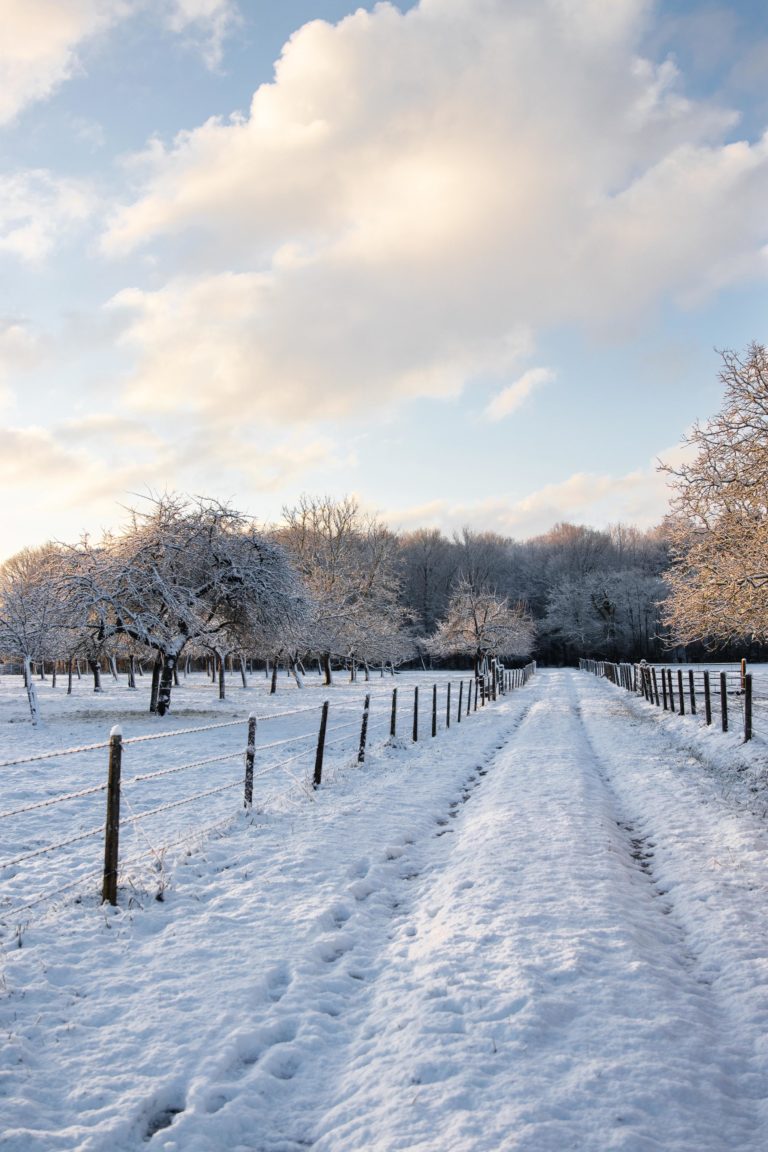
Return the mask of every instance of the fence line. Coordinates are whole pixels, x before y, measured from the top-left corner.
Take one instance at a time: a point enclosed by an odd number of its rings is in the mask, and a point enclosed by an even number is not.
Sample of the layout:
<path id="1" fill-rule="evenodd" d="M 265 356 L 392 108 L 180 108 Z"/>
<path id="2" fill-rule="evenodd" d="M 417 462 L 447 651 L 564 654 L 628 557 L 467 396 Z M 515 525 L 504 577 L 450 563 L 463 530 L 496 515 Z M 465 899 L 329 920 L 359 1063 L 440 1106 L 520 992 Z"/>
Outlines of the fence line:
<path id="1" fill-rule="evenodd" d="M 102 899 L 116 904 L 119 877 L 125 868 L 147 859 L 147 851 L 120 859 L 121 836 L 143 837 L 157 860 L 168 848 L 201 835 L 200 827 L 164 822 L 162 841 L 153 846 L 142 827 L 146 821 L 203 802 L 209 815 L 211 800 L 243 787 L 243 808 L 251 810 L 253 781 L 276 775 L 289 764 L 304 761 L 307 785 L 321 786 L 324 752 L 333 749 L 336 757 L 343 746 L 362 764 L 371 739 L 380 743 L 397 736 L 397 722 L 419 741 L 419 711 L 432 722 L 421 724 L 422 740 L 451 728 L 453 707 L 457 707 L 457 722 L 464 720 L 465 677 L 457 685 L 447 681 L 414 698 L 413 707 L 394 690 L 367 695 L 361 724 L 360 707 L 343 703 L 336 707 L 330 703 L 249 718 L 247 737 L 245 721 L 238 720 L 125 738 L 117 727 L 107 741 L 5 761 L 2 767 L 13 767 L 79 753 L 87 757 L 109 750 L 109 778 L 98 784 L 33 801 L 0 813 L 0 828 L 11 819 L 27 821 L 4 838 L 17 849 L 0 862 L 0 876 L 12 882 L 21 901 L 6 896 L 0 904 L 0 921 L 59 896 L 94 874 L 95 858 L 83 859 L 64 851 L 86 840 L 104 837 Z M 206 732 L 230 730 L 238 741 L 233 750 L 123 777 L 123 761 L 132 759 L 147 741 L 195 739 Z M 521 669 L 507 669 L 492 661 L 485 676 L 467 679 L 465 716 L 469 716 L 473 685 L 476 711 L 480 694 L 481 707 L 527 683 L 537 668 L 533 661 Z M 233 776 L 209 778 L 211 785 L 181 797 L 152 787 L 172 776 L 238 763 L 246 767 Z M 72 817 L 76 834 L 43 845 L 39 842 L 46 825 L 33 823 L 36 814 L 67 802 L 81 805 Z M 267 720 L 313 714 L 320 722 L 320 734 L 315 724 L 296 735 L 260 744 L 255 735 Z M 34 878 L 14 871 L 20 865 L 48 854 L 56 855 L 61 865 L 58 875 L 48 869 L 43 880 L 45 890 L 29 899 L 28 889 Z M 95 826 L 92 797 L 107 792 L 107 822 Z M 144 808 L 134 807 L 139 785 L 151 804 Z M 205 828 L 216 828 L 234 819 L 235 811 L 228 807 L 228 817 Z M 120 796 L 124 797 L 128 815 L 120 816 Z M 343 722 L 333 723 L 334 712 Z M 285 756 L 292 745 L 297 751 Z"/>
<path id="2" fill-rule="evenodd" d="M 583 658 L 579 662 L 580 669 L 602 678 L 643 698 L 650 704 L 672 714 L 696 716 L 701 723 L 700 703 L 704 703 L 704 726 L 711 726 L 713 719 L 713 698 L 719 703 L 719 717 L 721 732 L 728 732 L 734 710 L 729 704 L 729 699 L 736 703 L 736 711 L 742 723 L 744 742 L 753 738 L 753 677 L 746 669 L 745 660 L 738 669 L 714 670 L 707 668 L 685 667 L 665 665 L 650 665 L 644 661 L 635 664 L 600 661 Z"/>

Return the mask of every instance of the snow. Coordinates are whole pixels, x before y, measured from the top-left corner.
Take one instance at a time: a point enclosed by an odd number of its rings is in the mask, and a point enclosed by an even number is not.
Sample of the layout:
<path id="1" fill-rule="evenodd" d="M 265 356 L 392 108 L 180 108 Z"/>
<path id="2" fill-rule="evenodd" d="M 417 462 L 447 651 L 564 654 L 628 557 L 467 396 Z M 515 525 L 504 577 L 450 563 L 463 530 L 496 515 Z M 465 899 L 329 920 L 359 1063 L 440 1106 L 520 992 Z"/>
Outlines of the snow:
<path id="1" fill-rule="evenodd" d="M 295 736 L 327 696 L 348 727 L 318 792 L 307 786 L 315 746 L 286 773 L 256 778 L 254 812 L 245 813 L 236 788 L 215 800 L 223 832 L 183 844 L 122 880 L 118 908 L 100 907 L 92 885 L 2 920 L 3 970 L 0 1015 L 5 1041 L 0 1069 L 0 1148 L 12 1152 L 71 1151 L 278 1152 L 446 1151 L 603 1152 L 756 1152 L 768 1146 L 768 952 L 766 750 L 662 712 L 608 683 L 571 670 L 542 670 L 524 687 L 438 733 L 412 745 L 407 700 L 414 684 L 432 685 L 432 676 L 399 676 L 400 737 L 387 741 L 391 681 L 298 691 L 282 679 L 275 699 L 257 682 L 219 705 L 203 682 L 175 690 L 175 715 L 149 720 L 138 694 L 113 685 L 96 701 L 39 685 L 42 728 L 26 724 L 19 678 L 2 678 L 3 760 L 56 747 L 99 743 L 117 722 L 127 734 L 236 722 L 186 739 L 183 755 L 214 756 L 224 739 L 244 748 L 248 713 L 290 713 L 259 724 L 259 743 Z M 55 791 L 86 786 L 106 773 L 105 749 L 57 760 Z M 0 799 L 3 812 L 49 787 L 34 765 L 3 770 Z M 363 695 L 372 691 L 370 747 L 364 765 L 355 762 Z M 66 804 L 46 812 L 46 836 L 67 834 Z M 126 746 L 126 759 L 177 744 L 169 739 Z M 151 782 L 154 803 L 173 775 Z M 54 873 L 56 856 L 29 868 Z M 220 770 L 242 776 L 242 760 Z"/>

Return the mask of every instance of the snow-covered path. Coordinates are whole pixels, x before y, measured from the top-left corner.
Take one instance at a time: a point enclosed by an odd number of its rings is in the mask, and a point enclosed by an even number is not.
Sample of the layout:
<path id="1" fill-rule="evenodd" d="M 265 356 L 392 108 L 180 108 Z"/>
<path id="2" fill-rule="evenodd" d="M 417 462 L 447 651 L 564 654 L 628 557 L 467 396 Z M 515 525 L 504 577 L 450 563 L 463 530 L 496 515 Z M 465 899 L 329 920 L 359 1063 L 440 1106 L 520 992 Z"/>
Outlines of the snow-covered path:
<path id="1" fill-rule="evenodd" d="M 739 779 L 725 794 L 721 779 L 671 743 L 652 710 L 606 683 L 572 671 L 551 671 L 433 743 L 392 748 L 342 776 L 296 811 L 240 826 L 177 869 L 165 901 L 100 914 L 81 906 L 62 912 L 53 930 L 30 928 L 22 949 L 7 952 L 2 1023 L 7 1040 L 0 1084 L 1 1147 L 13 1152 L 159 1148 L 181 1152 L 296 1152 L 387 1152 L 391 1150 L 641 1152 L 760 1152 L 768 1146 L 768 839 L 764 817 L 749 812 L 747 783 Z"/>

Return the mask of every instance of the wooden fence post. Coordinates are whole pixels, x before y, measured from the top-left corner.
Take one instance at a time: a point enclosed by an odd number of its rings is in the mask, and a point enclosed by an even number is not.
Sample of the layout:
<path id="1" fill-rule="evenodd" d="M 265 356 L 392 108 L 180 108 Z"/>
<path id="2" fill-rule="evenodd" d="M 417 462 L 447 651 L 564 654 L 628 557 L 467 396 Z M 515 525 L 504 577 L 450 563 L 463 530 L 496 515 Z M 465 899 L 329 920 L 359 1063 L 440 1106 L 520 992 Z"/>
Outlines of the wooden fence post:
<path id="1" fill-rule="evenodd" d="M 696 715 L 696 699 L 695 690 L 694 673 L 693 669 L 689 669 L 688 675 L 689 683 L 689 689 L 690 707 L 691 715 Z"/>
<path id="2" fill-rule="evenodd" d="M 746 742 L 752 739 L 752 674 L 745 673 L 744 678 L 744 741 Z"/>
<path id="3" fill-rule="evenodd" d="M 432 700 L 432 715 L 431 734 L 433 738 L 437 736 L 437 685 L 433 683 Z"/>
<path id="4" fill-rule="evenodd" d="M 358 763 L 363 763 L 365 758 L 365 751 L 367 735 L 370 704 L 370 693 L 365 696 L 358 755 L 357 759 Z"/>
<path id="5" fill-rule="evenodd" d="M 390 724 L 390 738 L 396 738 L 397 713 L 397 687 L 393 688 Z"/>
<path id="6" fill-rule="evenodd" d="M 449 729 L 451 721 L 451 684 L 449 680 L 447 685 L 446 708 L 446 728 Z"/>
<path id="7" fill-rule="evenodd" d="M 668 674 L 668 687 L 670 703 L 670 709 L 674 714 L 675 710 L 675 702 L 673 685 L 672 672 L 671 668 L 667 670 Z"/>
<path id="8" fill-rule="evenodd" d="M 463 689 L 463 677 L 460 681 L 459 690 L 458 704 L 457 711 L 457 723 L 461 723 L 462 719 Z"/>
<path id="9" fill-rule="evenodd" d="M 110 733 L 107 793 L 107 807 L 105 833 L 105 849 L 102 894 L 102 903 L 107 902 L 113 906 L 117 905 L 117 889 L 119 846 L 120 802 L 120 789 L 122 746 L 122 734 L 120 726 L 114 726 Z"/>
<path id="10" fill-rule="evenodd" d="M 705 670 L 703 674 L 704 684 L 705 710 L 705 720 L 707 725 L 711 725 L 712 721 L 710 682 L 709 671 Z"/>
<path id="11" fill-rule="evenodd" d="M 683 676 L 682 669 L 678 669 L 678 680 L 679 702 L 679 712 L 681 716 L 685 714 L 685 709 L 683 685 Z"/>
<path id="12" fill-rule="evenodd" d="M 413 727 L 412 736 L 414 742 L 418 742 L 418 713 L 419 691 L 418 686 L 415 686 L 414 691 Z"/>
<path id="13" fill-rule="evenodd" d="M 315 761 L 313 780 L 313 788 L 316 789 L 321 785 L 327 723 L 329 708 L 329 701 L 325 701 L 322 706 L 322 710 Z"/>
<path id="14" fill-rule="evenodd" d="M 663 710 L 668 710 L 668 703 L 666 681 L 666 671 L 663 667 L 661 670 L 662 691 L 663 699 Z"/>
<path id="15" fill-rule="evenodd" d="M 250 713 L 248 720 L 248 730 L 245 762 L 244 807 L 249 810 L 252 805 L 253 781 L 257 719 L 255 713 Z"/>
<path id="16" fill-rule="evenodd" d="M 472 695 L 472 680 L 471 676 L 468 680 L 467 705 L 466 713 L 467 717 L 470 715 Z"/>
<path id="17" fill-rule="evenodd" d="M 721 722 L 723 734 L 728 731 L 727 687 L 726 672 L 720 672 L 721 716 Z"/>
<path id="18" fill-rule="evenodd" d="M 654 666 L 651 670 L 653 685 L 653 690 L 655 699 L 655 703 L 656 707 L 660 706 L 658 683 L 656 672 L 656 668 Z"/>

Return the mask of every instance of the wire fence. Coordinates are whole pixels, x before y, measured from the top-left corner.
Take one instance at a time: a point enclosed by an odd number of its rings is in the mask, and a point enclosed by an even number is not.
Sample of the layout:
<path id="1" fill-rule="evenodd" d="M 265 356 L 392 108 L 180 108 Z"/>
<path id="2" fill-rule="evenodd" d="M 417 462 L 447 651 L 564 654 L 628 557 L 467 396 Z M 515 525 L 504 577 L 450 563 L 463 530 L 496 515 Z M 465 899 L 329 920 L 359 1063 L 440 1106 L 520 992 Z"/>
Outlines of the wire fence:
<path id="1" fill-rule="evenodd" d="M 76 900 L 95 897 L 101 879 L 101 898 L 115 904 L 118 891 L 162 894 L 169 850 L 194 844 L 233 825 L 244 813 L 278 810 L 332 778 L 327 773 L 354 762 L 363 764 L 368 748 L 393 740 L 415 742 L 437 736 L 530 679 L 536 664 L 520 669 L 493 668 L 487 676 L 367 694 L 361 715 L 359 703 L 325 703 L 260 716 L 124 738 L 116 727 L 107 741 L 6 760 L 0 766 L 7 771 L 23 766 L 23 781 L 7 790 L 8 804 L 0 814 L 0 922 L 18 922 L 20 915 L 74 892 Z M 80 787 L 56 788 L 64 758 L 74 758 L 69 779 L 91 781 Z M 270 740 L 270 726 L 280 720 L 281 730 Z"/>
<path id="2" fill-rule="evenodd" d="M 672 714 L 696 717 L 703 725 L 719 727 L 720 731 L 740 731 L 745 741 L 753 740 L 756 720 L 759 735 L 768 730 L 768 685 L 762 676 L 756 679 L 743 660 L 738 666 L 671 665 L 640 663 L 616 663 L 582 658 L 579 663 L 580 668 L 644 698 L 650 704 Z"/>

